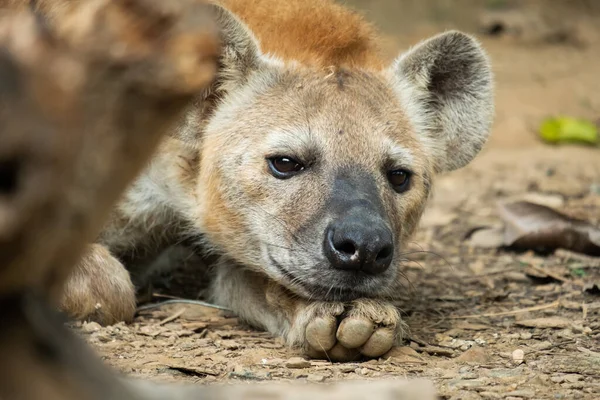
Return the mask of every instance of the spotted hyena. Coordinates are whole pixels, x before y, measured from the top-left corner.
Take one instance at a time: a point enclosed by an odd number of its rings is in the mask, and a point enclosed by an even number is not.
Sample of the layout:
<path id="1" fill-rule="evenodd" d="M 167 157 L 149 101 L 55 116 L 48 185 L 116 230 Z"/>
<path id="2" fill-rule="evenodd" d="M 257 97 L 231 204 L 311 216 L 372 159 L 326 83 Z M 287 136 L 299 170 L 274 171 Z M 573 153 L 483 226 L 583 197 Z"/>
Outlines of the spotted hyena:
<path id="1" fill-rule="evenodd" d="M 487 140 L 493 115 L 493 81 L 488 57 L 474 37 L 452 30 L 420 42 L 387 65 L 379 53 L 376 31 L 358 14 L 330 0 L 224 0 L 210 6 L 221 32 L 222 49 L 216 78 L 209 89 L 198 95 L 179 124 L 161 144 L 157 154 L 115 208 L 110 219 L 67 286 L 62 307 L 76 318 L 91 318 L 106 324 L 131 319 L 136 307 L 131 265 L 139 266 L 180 241 L 201 238 L 202 249 L 217 256 L 211 286 L 212 301 L 228 307 L 250 324 L 284 337 L 290 345 L 301 346 L 310 354 L 344 361 L 358 356 L 377 357 L 388 351 L 401 336 L 405 327 L 391 301 L 401 290 L 402 249 L 417 226 L 437 174 L 463 167 L 474 158 Z"/>

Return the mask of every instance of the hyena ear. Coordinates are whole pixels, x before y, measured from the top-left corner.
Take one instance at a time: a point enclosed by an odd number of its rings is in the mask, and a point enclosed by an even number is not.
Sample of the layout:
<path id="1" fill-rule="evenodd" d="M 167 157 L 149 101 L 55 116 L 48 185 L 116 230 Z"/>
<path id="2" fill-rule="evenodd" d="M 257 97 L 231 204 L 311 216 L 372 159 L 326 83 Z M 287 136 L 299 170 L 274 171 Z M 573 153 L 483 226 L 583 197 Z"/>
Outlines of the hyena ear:
<path id="1" fill-rule="evenodd" d="M 210 7 L 220 31 L 221 49 L 220 61 L 215 84 L 217 85 L 216 90 L 226 92 L 233 89 L 237 86 L 243 84 L 250 73 L 259 68 L 261 59 L 261 53 L 258 42 L 254 35 L 246 25 L 232 13 L 221 6 L 212 3 Z"/>
<path id="2" fill-rule="evenodd" d="M 258 41 L 248 27 L 236 16 L 228 10 L 221 6 L 213 3 L 208 3 L 207 6 L 220 32 L 220 43 L 221 47 L 216 74 L 213 82 L 205 92 L 199 95 L 186 114 L 181 124 L 172 132 L 172 136 L 176 137 L 196 147 L 201 139 L 204 127 L 215 106 L 222 97 L 244 84 L 252 72 L 259 70 L 264 62 Z"/>
<path id="3" fill-rule="evenodd" d="M 475 39 L 461 32 L 450 31 L 431 38 L 415 46 L 396 60 L 392 68 L 397 90 L 403 104 L 417 131 L 423 138 L 434 159 L 437 172 L 451 171 L 465 166 L 478 154 L 487 140 L 491 127 L 494 112 L 493 91 L 493 79 L 490 65 L 487 55 Z"/>

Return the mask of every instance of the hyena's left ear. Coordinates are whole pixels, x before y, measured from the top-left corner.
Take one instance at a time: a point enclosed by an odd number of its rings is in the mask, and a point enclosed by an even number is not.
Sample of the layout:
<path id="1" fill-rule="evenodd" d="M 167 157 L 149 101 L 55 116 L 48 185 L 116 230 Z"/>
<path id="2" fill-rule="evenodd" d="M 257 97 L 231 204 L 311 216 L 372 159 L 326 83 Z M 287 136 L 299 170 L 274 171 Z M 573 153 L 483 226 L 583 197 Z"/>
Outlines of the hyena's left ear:
<path id="1" fill-rule="evenodd" d="M 219 90 L 227 92 L 244 83 L 250 73 L 260 68 L 261 64 L 261 53 L 258 41 L 251 30 L 236 16 L 231 12 L 220 5 L 210 4 L 211 12 L 219 28 L 222 47 L 216 79 Z"/>
<path id="2" fill-rule="evenodd" d="M 217 4 L 213 0 L 209 0 L 207 4 L 208 10 L 219 30 L 220 42 L 221 47 L 214 81 L 204 93 L 200 94 L 191 107 L 190 111 L 180 126 L 172 132 L 172 135 L 193 145 L 197 144 L 202 135 L 205 124 L 219 100 L 245 84 L 250 76 L 264 66 L 264 59 L 260 50 L 259 43 L 252 31 L 236 16 L 232 12 Z"/>
<path id="3" fill-rule="evenodd" d="M 422 136 L 435 161 L 436 169 L 439 172 L 455 170 L 468 164 L 479 152 L 488 138 L 494 113 L 493 94 L 493 78 L 488 57 L 475 39 L 461 32 L 451 31 L 433 37 L 417 45 L 398 58 L 392 68 L 393 75 L 400 98 L 418 134 Z"/>

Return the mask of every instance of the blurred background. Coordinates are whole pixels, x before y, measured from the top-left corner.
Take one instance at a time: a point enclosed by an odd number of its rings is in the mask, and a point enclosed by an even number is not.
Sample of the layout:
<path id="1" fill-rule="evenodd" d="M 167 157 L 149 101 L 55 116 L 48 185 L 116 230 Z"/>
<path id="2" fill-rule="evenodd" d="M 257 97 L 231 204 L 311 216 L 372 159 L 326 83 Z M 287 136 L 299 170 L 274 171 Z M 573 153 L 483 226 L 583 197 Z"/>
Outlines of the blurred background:
<path id="1" fill-rule="evenodd" d="M 433 223 L 442 215 L 464 215 L 452 221 L 455 229 L 471 229 L 497 217 L 496 206 L 498 201 L 527 198 L 564 211 L 596 224 L 600 223 L 600 136 L 598 132 L 600 121 L 600 1 L 591 0 L 338 0 L 360 11 L 379 28 L 384 37 L 384 53 L 390 60 L 415 43 L 437 33 L 450 29 L 458 29 L 476 35 L 490 55 L 496 82 L 496 114 L 490 141 L 473 163 L 463 169 L 441 177 L 437 183 L 432 206 L 427 211 L 434 216 L 423 221 Z M 420 239 L 435 247 L 435 240 Z"/>
<path id="2" fill-rule="evenodd" d="M 397 52 L 434 33 L 448 29 L 460 29 L 477 35 L 491 55 L 497 82 L 497 112 L 495 129 L 491 144 L 495 147 L 520 147 L 538 144 L 536 132 L 541 119 L 560 114 L 585 118 L 595 122 L 600 116 L 600 3 L 596 0 L 354 0 L 341 0 L 341 2 L 360 10 L 386 35 L 386 53 L 393 57 Z"/>

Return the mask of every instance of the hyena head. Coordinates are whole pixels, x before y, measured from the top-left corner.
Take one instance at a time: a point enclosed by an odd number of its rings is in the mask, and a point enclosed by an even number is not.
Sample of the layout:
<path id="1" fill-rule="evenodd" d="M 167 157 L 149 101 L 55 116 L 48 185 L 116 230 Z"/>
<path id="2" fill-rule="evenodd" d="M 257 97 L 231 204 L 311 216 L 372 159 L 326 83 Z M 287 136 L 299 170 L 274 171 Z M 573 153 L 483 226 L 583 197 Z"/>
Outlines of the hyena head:
<path id="1" fill-rule="evenodd" d="M 403 261 L 403 249 L 416 227 L 429 195 L 434 174 L 459 168 L 470 162 L 480 150 L 488 137 L 493 113 L 492 75 L 487 57 L 474 38 L 455 31 L 436 36 L 410 49 L 385 69 L 367 70 L 349 67 L 313 68 L 279 61 L 262 54 L 253 34 L 240 21 L 224 10 L 217 9 L 223 31 L 224 47 L 217 87 L 208 97 L 219 97 L 203 130 L 200 167 L 196 195 L 200 206 L 196 216 L 210 243 L 241 267 L 264 273 L 296 294 L 315 299 L 345 301 L 362 296 L 385 296 L 393 294 Z"/>

